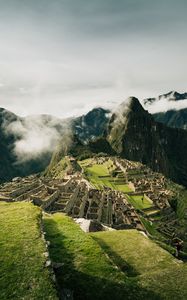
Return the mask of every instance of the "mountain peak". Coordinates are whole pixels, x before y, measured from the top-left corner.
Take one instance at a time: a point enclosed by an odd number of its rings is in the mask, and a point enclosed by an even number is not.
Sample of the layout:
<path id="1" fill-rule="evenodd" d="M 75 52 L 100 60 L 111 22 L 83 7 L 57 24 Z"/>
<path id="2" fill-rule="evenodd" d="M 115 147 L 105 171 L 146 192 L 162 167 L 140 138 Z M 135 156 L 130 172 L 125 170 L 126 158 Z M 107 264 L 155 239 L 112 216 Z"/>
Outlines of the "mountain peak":
<path id="1" fill-rule="evenodd" d="M 144 110 L 142 106 L 137 98 L 132 96 L 132 97 L 127 98 L 124 102 L 121 103 L 118 110 L 119 110 L 119 112 L 123 114 L 125 111 L 125 113 L 130 111 L 138 113 L 136 112 L 143 112 Z"/>
<path id="2" fill-rule="evenodd" d="M 137 112 L 144 111 L 144 110 L 138 99 L 135 97 L 129 97 L 128 99 L 129 103 L 129 107 L 132 111 Z"/>
<path id="3" fill-rule="evenodd" d="M 176 101 L 186 100 L 187 98 L 187 92 L 181 93 L 178 92 L 174 90 L 173 90 L 169 92 L 158 96 L 159 97 L 152 98 L 148 98 L 143 100 L 143 104 L 146 105 L 150 105 L 157 101 L 161 100 Z"/>
<path id="4" fill-rule="evenodd" d="M 184 99 L 187 95 L 187 93 L 182 93 L 184 94 L 179 93 L 176 91 L 170 91 L 170 92 L 159 96 L 158 99 L 165 98 L 171 101 L 175 101 Z"/>

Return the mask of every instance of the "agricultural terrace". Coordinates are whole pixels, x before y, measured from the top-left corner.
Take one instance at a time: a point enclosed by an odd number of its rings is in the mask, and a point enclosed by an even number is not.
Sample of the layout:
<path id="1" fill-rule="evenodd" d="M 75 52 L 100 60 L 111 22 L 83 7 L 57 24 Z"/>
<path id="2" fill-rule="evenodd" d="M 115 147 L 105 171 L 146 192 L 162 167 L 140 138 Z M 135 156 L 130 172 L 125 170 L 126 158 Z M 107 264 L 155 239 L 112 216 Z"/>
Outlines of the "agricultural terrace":
<path id="1" fill-rule="evenodd" d="M 152 201 L 145 195 L 128 195 L 126 196 L 128 201 L 128 202 L 132 204 L 136 209 L 142 210 L 147 208 L 151 208 L 153 205 Z"/>
<path id="2" fill-rule="evenodd" d="M 116 177 L 112 176 L 112 172 L 115 171 L 115 167 L 113 163 L 110 159 L 101 164 L 94 163 L 92 159 L 87 159 L 83 161 L 79 161 L 80 166 L 84 169 L 85 174 L 90 182 L 98 189 L 102 189 L 104 186 L 109 187 L 114 190 L 117 190 L 125 192 L 130 192 L 132 191 L 128 184 L 125 183 L 125 178 L 124 176 L 120 177 Z"/>
<path id="3" fill-rule="evenodd" d="M 108 300 L 114 299 L 118 300 L 129 299 L 137 300 L 150 299 L 161 299 L 153 292 L 145 288 L 139 284 L 139 279 L 135 277 L 136 275 L 129 264 L 123 261 L 123 270 L 119 268 L 115 260 L 112 256 L 108 257 L 108 251 L 101 247 L 100 243 L 89 234 L 82 231 L 79 226 L 69 217 L 61 213 L 58 213 L 51 216 L 46 216 L 44 222 L 47 238 L 50 242 L 50 246 L 49 250 L 51 259 L 57 264 L 63 266 L 57 269 L 56 274 L 58 286 L 66 290 L 71 291 L 74 299 L 79 300 L 83 299 L 88 300 L 96 299 L 101 300 L 105 299 Z M 135 246 L 137 250 L 139 243 L 138 245 L 134 239 Z M 142 240 L 146 239 L 142 236 L 141 236 Z"/>
<path id="4" fill-rule="evenodd" d="M 56 292 L 52 282 L 52 277 L 49 272 L 49 270 L 45 267 L 46 259 L 45 255 L 46 249 L 45 244 L 41 237 L 40 227 L 41 213 L 40 209 L 29 203 L 24 202 L 10 203 L 0 202 L 0 254 L 0 300 L 15 299 L 46 299 L 57 300 Z"/>
<path id="5" fill-rule="evenodd" d="M 124 270 L 126 266 L 129 266 L 129 270 L 134 278 L 139 279 L 139 284 L 143 287 L 153 291 L 158 295 L 159 299 L 180 299 L 182 300 L 187 299 L 187 265 L 177 260 L 170 254 L 168 252 L 161 248 L 148 238 L 143 236 L 143 234 L 135 230 L 126 230 L 124 231 L 116 231 L 91 233 L 91 236 L 98 242 L 101 247 L 107 254 L 110 259 L 115 262 L 119 269 Z"/>
<path id="6" fill-rule="evenodd" d="M 95 164 L 93 159 L 87 159 L 83 161 L 79 161 L 80 166 L 84 169 L 84 172 L 88 180 L 98 189 L 103 189 L 104 186 L 111 188 L 113 190 L 117 190 L 122 192 L 128 195 L 126 195 L 128 202 L 132 204 L 135 208 L 141 210 L 153 207 L 153 202 L 145 195 L 144 194 L 140 195 L 132 195 L 128 193 L 134 192 L 126 181 L 126 179 L 125 174 L 121 171 L 119 171 L 119 170 L 115 172 L 116 168 L 114 165 L 113 161 L 109 159 L 101 164 L 96 163 Z"/>
<path id="7" fill-rule="evenodd" d="M 101 299 L 154 299 L 187 299 L 187 266 L 176 259 L 166 251 L 161 248 L 154 242 L 149 239 L 137 230 L 125 230 L 91 233 L 85 233 L 80 228 L 72 219 L 61 213 L 51 215 L 46 215 L 44 222 L 47 238 L 50 242 L 50 255 L 53 262 L 60 266 L 56 271 L 57 280 L 58 286 L 65 290 L 70 291 L 76 300 L 84 299 L 88 300 Z"/>

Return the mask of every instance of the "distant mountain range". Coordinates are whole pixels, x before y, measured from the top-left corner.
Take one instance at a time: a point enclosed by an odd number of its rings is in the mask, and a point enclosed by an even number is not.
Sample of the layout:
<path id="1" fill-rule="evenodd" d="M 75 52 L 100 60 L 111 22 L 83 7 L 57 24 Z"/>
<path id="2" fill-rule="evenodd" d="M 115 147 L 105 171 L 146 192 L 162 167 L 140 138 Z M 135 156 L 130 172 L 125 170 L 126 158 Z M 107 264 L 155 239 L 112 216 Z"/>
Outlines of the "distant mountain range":
<path id="1" fill-rule="evenodd" d="M 169 101 L 178 101 L 187 99 L 187 93 L 179 93 L 176 91 L 169 91 L 171 92 L 161 95 L 157 96 L 159 97 L 151 98 L 147 98 L 143 100 L 143 104 L 146 105 L 150 105 L 157 101 L 162 100 L 160 99 L 165 99 Z"/>
<path id="2" fill-rule="evenodd" d="M 168 107 L 167 111 L 161 111 L 165 108 L 162 108 L 162 103 L 159 104 L 160 112 L 154 113 L 153 116 L 156 121 L 163 123 L 170 127 L 177 128 L 187 129 L 187 105 L 186 103 L 186 107 L 179 109 L 179 107 L 177 108 L 178 104 L 183 104 L 185 99 L 187 104 L 187 93 L 179 93 L 175 91 L 171 91 L 171 92 L 161 95 L 156 98 L 148 98 L 143 100 L 143 104 L 145 108 L 149 110 L 151 107 L 160 101 L 165 100 L 163 101 L 168 101 Z M 173 109 L 173 102 L 177 102 L 176 109 Z"/>
<path id="3" fill-rule="evenodd" d="M 162 112 L 153 114 L 155 121 L 163 123 L 170 127 L 177 128 L 181 128 L 187 130 L 187 108 L 179 110 L 170 110 L 166 112 Z"/>
<path id="4" fill-rule="evenodd" d="M 68 119 L 59 119 L 48 115 L 36 116 L 21 118 L 10 112 L 4 109 L 0 109 L 0 182 L 5 181 L 17 176 L 24 176 L 42 171 L 48 166 L 51 161 L 52 166 L 60 160 L 61 156 L 69 152 L 73 155 L 78 156 L 86 153 L 93 153 L 104 152 L 121 156 L 130 160 L 139 161 L 150 166 L 153 170 L 162 172 L 167 176 L 180 183 L 187 186 L 187 157 L 186 153 L 187 145 L 187 131 L 180 129 L 169 127 L 187 128 L 187 109 L 176 111 L 170 111 L 153 115 L 150 114 L 145 110 L 137 99 L 132 97 L 120 105 L 114 112 L 101 108 L 96 108 L 84 115 L 76 118 Z M 187 94 L 180 94 L 176 92 L 171 92 L 160 97 L 170 99 L 169 101 L 182 101 Z M 151 98 L 151 101 L 145 100 L 144 103 L 153 103 L 158 98 Z M 17 153 L 21 145 L 26 152 Z M 31 136 L 34 132 L 34 138 Z"/>

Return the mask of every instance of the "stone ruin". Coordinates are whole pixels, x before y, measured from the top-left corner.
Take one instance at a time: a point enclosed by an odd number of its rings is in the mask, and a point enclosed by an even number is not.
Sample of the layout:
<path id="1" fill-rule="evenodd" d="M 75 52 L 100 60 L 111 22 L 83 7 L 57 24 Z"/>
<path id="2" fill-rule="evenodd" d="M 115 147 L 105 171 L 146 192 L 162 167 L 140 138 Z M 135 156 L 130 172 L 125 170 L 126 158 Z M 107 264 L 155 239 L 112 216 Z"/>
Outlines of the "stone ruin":
<path id="1" fill-rule="evenodd" d="M 115 229 L 128 229 L 135 228 L 140 230 L 144 230 L 138 215 L 133 207 L 128 202 L 122 192 L 114 191 L 110 189 L 98 190 L 93 188 L 92 185 L 79 175 L 80 176 L 75 175 L 70 177 L 69 179 L 55 179 L 39 178 L 35 176 L 32 176 L 21 179 L 14 179 L 12 182 L 4 184 L 0 189 L 0 201 L 16 202 L 17 201 L 29 201 L 41 207 L 44 211 L 52 213 L 57 212 L 63 212 L 72 217 L 73 218 L 83 218 L 95 221 Z"/>
<path id="2" fill-rule="evenodd" d="M 162 210 L 170 209 L 169 200 L 171 193 L 167 188 L 167 183 L 165 177 L 160 174 L 154 173 L 148 168 L 139 163 L 132 162 L 118 158 L 99 157 L 92 160 L 92 164 L 102 164 L 110 159 L 117 175 L 118 182 L 128 183 L 131 188 L 131 192 L 124 193 L 105 187 L 101 190 L 95 189 L 93 185 L 83 178 L 82 173 L 69 174 L 63 179 L 56 179 L 34 176 L 34 175 L 24 178 L 14 178 L 12 182 L 6 183 L 0 186 L 0 201 L 14 202 L 17 201 L 29 201 L 39 206 L 45 211 L 50 213 L 59 212 L 63 212 L 72 217 L 77 219 L 82 218 L 94 221 L 116 229 L 129 229 L 133 228 L 146 231 L 140 219 L 139 214 L 129 202 L 126 194 L 132 195 L 143 195 L 149 198 L 153 203 L 153 207 L 142 210 L 143 212 L 151 221 L 151 217 L 155 212 L 158 213 Z M 166 230 L 160 225 L 160 232 L 166 233 L 171 232 L 173 228 L 171 222 Z"/>
<path id="3" fill-rule="evenodd" d="M 127 160 L 118 158 L 114 160 L 117 167 L 126 174 L 126 179 L 131 185 L 131 189 L 133 186 L 134 193 L 132 194 L 136 195 L 141 194 L 145 195 L 152 200 L 156 208 L 161 210 L 166 209 L 170 207 L 169 203 L 169 199 L 171 198 L 172 193 L 167 188 L 167 179 L 161 174 L 153 172 L 152 170 L 138 162 L 131 162 Z"/>

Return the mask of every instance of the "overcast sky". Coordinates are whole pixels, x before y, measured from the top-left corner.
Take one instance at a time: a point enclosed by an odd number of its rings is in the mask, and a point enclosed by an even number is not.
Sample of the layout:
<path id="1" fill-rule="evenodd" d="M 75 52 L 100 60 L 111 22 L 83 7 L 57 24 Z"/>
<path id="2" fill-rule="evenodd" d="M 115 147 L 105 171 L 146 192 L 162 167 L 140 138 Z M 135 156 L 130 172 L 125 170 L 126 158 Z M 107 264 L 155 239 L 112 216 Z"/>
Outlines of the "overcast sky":
<path id="1" fill-rule="evenodd" d="M 181 92 L 187 91 L 186 81 L 187 75 L 187 61 L 186 57 L 187 49 L 187 0 L 61 0 L 0 0 L 0 105 L 20 115 L 24 115 L 40 113 L 48 113 L 63 117 L 82 113 L 95 106 L 101 105 L 110 106 L 119 103 L 129 96 L 135 96 L 139 98 L 152 97 L 174 90 Z"/>

